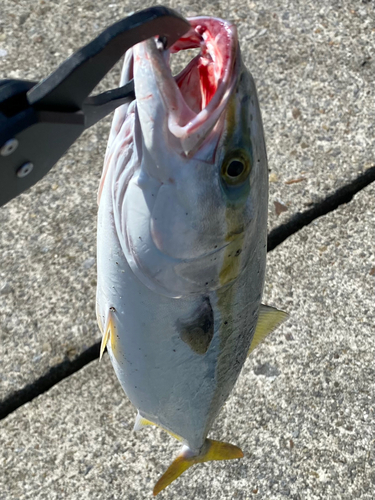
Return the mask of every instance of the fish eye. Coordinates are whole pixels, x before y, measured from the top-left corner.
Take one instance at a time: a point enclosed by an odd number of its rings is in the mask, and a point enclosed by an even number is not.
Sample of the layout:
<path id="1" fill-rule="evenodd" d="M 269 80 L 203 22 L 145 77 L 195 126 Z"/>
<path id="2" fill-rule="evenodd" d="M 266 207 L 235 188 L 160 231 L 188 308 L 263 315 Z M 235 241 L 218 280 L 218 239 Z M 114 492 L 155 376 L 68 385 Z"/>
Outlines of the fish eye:
<path id="1" fill-rule="evenodd" d="M 240 176 L 245 168 L 245 166 L 242 161 L 236 159 L 232 159 L 227 168 L 226 175 L 232 178 L 234 178 Z"/>
<path id="2" fill-rule="evenodd" d="M 224 181 L 229 185 L 235 186 L 240 184 L 244 182 L 247 178 L 251 170 L 250 165 L 250 160 L 247 154 L 243 151 L 236 151 L 226 158 L 224 160 L 221 171 L 221 175 Z"/>

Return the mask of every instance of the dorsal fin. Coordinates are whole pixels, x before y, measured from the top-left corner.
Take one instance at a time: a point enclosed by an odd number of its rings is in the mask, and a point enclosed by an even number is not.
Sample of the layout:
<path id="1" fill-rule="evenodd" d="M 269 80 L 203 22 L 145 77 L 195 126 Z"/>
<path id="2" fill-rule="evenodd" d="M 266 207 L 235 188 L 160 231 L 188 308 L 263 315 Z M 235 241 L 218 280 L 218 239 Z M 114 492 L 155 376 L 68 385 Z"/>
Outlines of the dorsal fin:
<path id="1" fill-rule="evenodd" d="M 265 339 L 267 335 L 274 331 L 288 316 L 288 314 L 275 308 L 261 304 L 260 306 L 258 320 L 255 331 L 248 353 L 248 355 Z"/>

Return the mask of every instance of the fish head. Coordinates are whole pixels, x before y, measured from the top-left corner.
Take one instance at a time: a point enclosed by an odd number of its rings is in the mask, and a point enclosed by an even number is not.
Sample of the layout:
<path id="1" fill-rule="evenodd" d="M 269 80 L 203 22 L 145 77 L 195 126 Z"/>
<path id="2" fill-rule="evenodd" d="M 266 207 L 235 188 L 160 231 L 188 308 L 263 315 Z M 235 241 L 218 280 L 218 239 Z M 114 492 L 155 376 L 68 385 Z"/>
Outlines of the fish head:
<path id="1" fill-rule="evenodd" d="M 190 19 L 191 30 L 168 50 L 163 49 L 161 42 L 151 39 L 137 45 L 127 54 L 125 74 L 134 80 L 136 101 L 126 109 L 133 117 L 131 155 L 117 156 L 113 182 L 112 202 L 117 235 L 128 264 L 139 279 L 150 289 L 166 296 L 178 298 L 196 294 L 204 294 L 230 284 L 236 280 L 248 263 L 260 239 L 265 249 L 266 240 L 268 183 L 267 163 L 262 124 L 254 81 L 242 62 L 236 29 L 233 25 L 220 19 L 199 17 Z M 172 75 L 170 64 L 171 54 L 190 48 L 199 48 L 200 52 L 177 77 Z M 123 128 L 117 126 L 119 135 Z"/>

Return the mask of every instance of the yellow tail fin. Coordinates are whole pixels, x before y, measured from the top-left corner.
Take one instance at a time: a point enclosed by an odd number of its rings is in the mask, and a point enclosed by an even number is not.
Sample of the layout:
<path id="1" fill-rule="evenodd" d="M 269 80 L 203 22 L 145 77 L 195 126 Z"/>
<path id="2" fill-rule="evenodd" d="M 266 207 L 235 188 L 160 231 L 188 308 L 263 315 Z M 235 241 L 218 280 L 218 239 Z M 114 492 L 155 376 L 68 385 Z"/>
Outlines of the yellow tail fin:
<path id="1" fill-rule="evenodd" d="M 207 439 L 199 455 L 192 455 L 191 451 L 185 446 L 180 454 L 172 463 L 156 484 L 153 491 L 153 495 L 155 496 L 169 485 L 185 471 L 194 464 L 199 463 L 216 460 L 226 460 L 238 458 L 242 458 L 244 456 L 242 450 L 237 446 L 227 443 Z"/>

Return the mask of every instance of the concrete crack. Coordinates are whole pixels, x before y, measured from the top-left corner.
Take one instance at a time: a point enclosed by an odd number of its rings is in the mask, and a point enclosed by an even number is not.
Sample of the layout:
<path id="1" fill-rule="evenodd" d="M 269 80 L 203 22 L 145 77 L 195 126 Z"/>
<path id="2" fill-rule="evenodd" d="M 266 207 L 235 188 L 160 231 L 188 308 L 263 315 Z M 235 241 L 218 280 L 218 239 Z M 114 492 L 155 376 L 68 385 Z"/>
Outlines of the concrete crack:
<path id="1" fill-rule="evenodd" d="M 273 250 L 284 241 L 292 235 L 318 218 L 323 216 L 337 209 L 340 205 L 348 203 L 352 200 L 353 196 L 375 181 L 375 166 L 368 169 L 362 174 L 350 183 L 345 185 L 322 200 L 316 203 L 309 209 L 305 211 L 296 213 L 289 221 L 277 227 L 268 234 L 267 248 L 268 253 Z"/>
<path id="2" fill-rule="evenodd" d="M 0 402 L 0 420 L 3 419 L 11 413 L 40 395 L 46 392 L 64 379 L 75 373 L 94 360 L 99 359 L 100 341 L 99 341 L 72 360 L 66 360 L 50 368 L 46 373 L 36 380 L 25 386 L 21 389 L 14 392 Z"/>
<path id="3" fill-rule="evenodd" d="M 309 209 L 303 212 L 296 213 L 287 223 L 283 224 L 272 230 L 268 236 L 268 252 L 273 250 L 285 240 L 316 219 L 329 213 L 337 209 L 340 205 L 349 203 L 356 194 L 375 181 L 375 165 L 360 175 L 352 182 L 342 187 L 322 200 L 316 203 Z M 84 351 L 73 360 L 66 360 L 50 368 L 48 372 L 33 382 L 27 385 L 21 389 L 10 394 L 7 398 L 0 402 L 0 420 L 35 398 L 46 392 L 64 379 L 77 372 L 93 361 L 99 359 L 100 341 Z"/>

